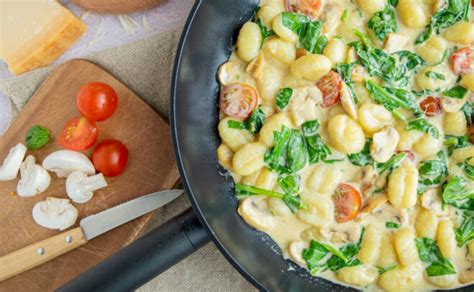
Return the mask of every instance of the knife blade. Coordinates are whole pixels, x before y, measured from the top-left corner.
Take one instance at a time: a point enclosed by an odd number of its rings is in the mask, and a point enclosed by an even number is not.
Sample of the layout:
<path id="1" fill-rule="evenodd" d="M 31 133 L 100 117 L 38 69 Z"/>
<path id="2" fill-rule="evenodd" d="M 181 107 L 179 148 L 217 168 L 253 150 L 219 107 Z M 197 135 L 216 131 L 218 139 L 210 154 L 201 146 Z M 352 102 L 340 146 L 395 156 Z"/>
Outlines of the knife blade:
<path id="1" fill-rule="evenodd" d="M 31 244 L 16 251 L 0 257 L 0 281 L 2 281 L 44 263 L 76 248 L 85 244 L 91 239 L 132 220 L 163 206 L 180 196 L 185 191 L 181 190 L 166 190 L 139 197 L 85 218 L 80 221 L 80 226 L 36 243 Z"/>

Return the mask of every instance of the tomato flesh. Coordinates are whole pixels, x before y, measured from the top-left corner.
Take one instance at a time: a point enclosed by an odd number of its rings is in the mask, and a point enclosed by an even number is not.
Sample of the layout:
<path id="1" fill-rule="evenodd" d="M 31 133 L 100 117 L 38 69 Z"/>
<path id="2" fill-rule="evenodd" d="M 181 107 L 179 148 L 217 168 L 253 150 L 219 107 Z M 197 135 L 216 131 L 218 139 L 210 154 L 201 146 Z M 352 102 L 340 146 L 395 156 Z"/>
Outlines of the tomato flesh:
<path id="1" fill-rule="evenodd" d="M 453 72 L 457 75 L 464 75 L 470 73 L 474 73 L 474 49 L 472 49 L 468 47 L 464 48 L 462 48 L 453 53 L 452 57 L 451 58 L 451 67 Z"/>
<path id="2" fill-rule="evenodd" d="M 420 108 L 424 111 L 425 115 L 431 117 L 436 115 L 440 113 L 441 111 L 440 99 L 432 96 L 429 96 L 423 100 L 420 104 Z"/>
<path id="3" fill-rule="evenodd" d="M 316 84 L 322 93 L 323 97 L 323 102 L 322 107 L 328 107 L 334 105 L 340 101 L 340 92 L 342 88 L 342 81 L 339 75 L 335 71 L 331 71 L 321 78 Z"/>
<path id="4" fill-rule="evenodd" d="M 67 149 L 76 151 L 80 151 L 88 149 L 94 145 L 98 137 L 99 131 L 95 122 L 88 121 L 85 117 L 80 117 L 78 118 L 74 118 L 68 121 L 64 127 L 59 137 L 59 141 L 62 146 Z"/>
<path id="5" fill-rule="evenodd" d="M 78 109 L 82 116 L 91 121 L 103 121 L 111 117 L 117 108 L 118 102 L 118 98 L 117 94 L 113 88 L 106 84 L 101 82 L 92 82 L 86 84 L 79 89 L 76 101 Z"/>
<path id="6" fill-rule="evenodd" d="M 246 118 L 250 116 L 253 111 L 256 107 L 258 102 L 258 97 L 257 93 L 254 88 L 246 84 L 240 83 L 235 83 L 224 87 L 221 92 L 219 105 L 222 112 L 228 116 L 236 118 Z"/>
<path id="7" fill-rule="evenodd" d="M 112 139 L 108 139 L 110 140 L 105 140 L 98 144 L 94 150 L 92 156 L 92 161 L 97 171 L 101 173 L 105 176 L 111 177 L 120 175 L 125 169 L 127 164 L 128 158 L 128 151 L 125 145 L 119 141 Z"/>
<path id="8" fill-rule="evenodd" d="M 321 0 L 285 0 L 285 6 L 286 10 L 290 12 L 294 12 L 306 15 L 307 16 L 312 20 L 317 19 L 317 18 L 320 14 L 322 10 L 323 5 L 323 1 Z"/>
<path id="9" fill-rule="evenodd" d="M 342 223 L 350 221 L 356 217 L 359 213 L 361 209 L 362 203 L 362 199 L 360 194 L 355 188 L 348 184 L 342 183 L 338 185 L 334 194 L 332 197 L 334 203 L 335 209 L 335 218 L 338 223 Z"/>

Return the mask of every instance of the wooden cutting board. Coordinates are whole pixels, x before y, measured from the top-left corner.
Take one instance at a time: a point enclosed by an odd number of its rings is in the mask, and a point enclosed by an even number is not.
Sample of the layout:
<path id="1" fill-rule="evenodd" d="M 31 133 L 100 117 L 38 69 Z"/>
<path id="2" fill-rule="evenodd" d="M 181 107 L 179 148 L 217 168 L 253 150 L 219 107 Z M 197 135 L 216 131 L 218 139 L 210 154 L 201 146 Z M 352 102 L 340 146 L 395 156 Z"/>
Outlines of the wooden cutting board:
<path id="1" fill-rule="evenodd" d="M 73 3 L 86 9 L 100 13 L 119 14 L 127 14 L 147 10 L 159 5 L 159 4 L 165 0 L 99 0 L 101 1 L 93 0 L 72 0 Z"/>
<path id="2" fill-rule="evenodd" d="M 164 120 L 126 86 L 99 67 L 85 60 L 71 60 L 56 69 L 36 92 L 4 136 L 0 138 L 0 164 L 10 149 L 19 142 L 23 142 L 25 134 L 30 127 L 36 124 L 50 128 L 56 139 L 67 120 L 80 115 L 75 104 L 77 90 L 87 82 L 100 81 L 111 85 L 116 91 L 119 97 L 119 104 L 117 110 L 109 120 L 98 123 L 100 133 L 98 141 L 108 138 L 116 138 L 123 142 L 129 150 L 129 161 L 126 171 L 120 176 L 106 179 L 110 186 L 96 192 L 91 200 L 84 204 L 74 204 L 79 212 L 79 217 L 74 227 L 79 226 L 79 219 L 129 200 L 152 192 L 171 188 L 178 182 L 179 174 L 174 159 L 169 126 Z M 137 238 L 154 215 L 148 214 L 92 240 L 84 246 L 36 268 L 0 283 L 0 291 L 50 291 L 60 286 Z M 50 187 L 43 193 L 34 197 L 24 198 L 9 194 L 16 189 L 18 180 L 0 183 L 0 256 L 40 240 L 56 235 L 59 231 L 50 230 L 37 225 L 32 218 L 31 212 L 34 204 L 50 196 L 67 198 L 64 178 L 59 179 L 51 173 L 52 181 Z M 27 151 L 40 162 L 50 153 L 61 148 L 54 138 L 54 142 L 37 151 Z"/>

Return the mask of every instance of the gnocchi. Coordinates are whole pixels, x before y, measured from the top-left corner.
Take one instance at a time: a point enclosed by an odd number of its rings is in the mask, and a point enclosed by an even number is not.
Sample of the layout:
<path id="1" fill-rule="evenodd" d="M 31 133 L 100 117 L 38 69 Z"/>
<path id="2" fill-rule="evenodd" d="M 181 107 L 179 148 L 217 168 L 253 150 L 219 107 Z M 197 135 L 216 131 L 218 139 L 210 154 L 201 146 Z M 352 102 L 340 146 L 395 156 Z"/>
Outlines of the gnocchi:
<path id="1" fill-rule="evenodd" d="M 250 62 L 254 58 L 256 57 L 259 52 L 262 39 L 260 29 L 257 24 L 251 22 L 247 22 L 241 29 L 238 36 L 237 43 L 237 51 L 239 56 L 242 60 L 246 62 Z"/>
<path id="2" fill-rule="evenodd" d="M 233 157 L 233 166 L 234 170 L 237 174 L 244 175 L 250 175 L 258 171 L 264 167 L 264 155 L 267 149 L 264 143 L 258 142 L 254 142 L 245 145 L 238 150 Z"/>
<path id="3" fill-rule="evenodd" d="M 331 70 L 332 64 L 330 59 L 323 55 L 313 54 L 309 54 L 298 59 L 291 64 L 291 72 L 293 75 L 305 78 L 309 80 L 316 81 L 327 74 Z"/>
<path id="4" fill-rule="evenodd" d="M 409 266 L 414 264 L 419 263 L 419 258 L 417 249 L 415 243 L 415 233 L 413 229 L 407 228 L 403 228 L 395 233 L 394 239 L 394 243 L 400 263 L 404 266 Z"/>
<path id="5" fill-rule="evenodd" d="M 414 166 L 409 163 L 404 163 L 403 165 L 393 171 L 389 177 L 388 188 L 388 197 L 389 201 L 395 208 L 400 209 L 409 208 L 415 205 L 417 198 L 418 176 L 418 170 Z"/>
<path id="6" fill-rule="evenodd" d="M 361 127 L 360 127 L 358 123 L 346 115 L 342 114 L 343 115 L 337 115 L 331 118 L 328 123 L 328 130 L 332 145 L 337 149 L 343 153 L 347 154 L 361 152 L 365 144 L 365 137 Z"/>

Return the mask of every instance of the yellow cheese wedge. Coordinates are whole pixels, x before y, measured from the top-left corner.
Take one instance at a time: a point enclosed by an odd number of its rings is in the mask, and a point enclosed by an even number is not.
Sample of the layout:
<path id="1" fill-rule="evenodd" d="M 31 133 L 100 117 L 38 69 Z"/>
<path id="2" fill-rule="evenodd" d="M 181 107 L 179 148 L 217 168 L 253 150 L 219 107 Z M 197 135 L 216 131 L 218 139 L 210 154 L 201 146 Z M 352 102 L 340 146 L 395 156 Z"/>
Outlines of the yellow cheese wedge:
<path id="1" fill-rule="evenodd" d="M 77 18 L 69 11 L 57 2 L 50 0 L 0 0 L 0 58 L 4 60 L 8 65 L 10 71 L 14 74 L 20 74 L 36 68 L 48 65 L 61 55 L 83 34 L 87 27 L 82 21 Z"/>

